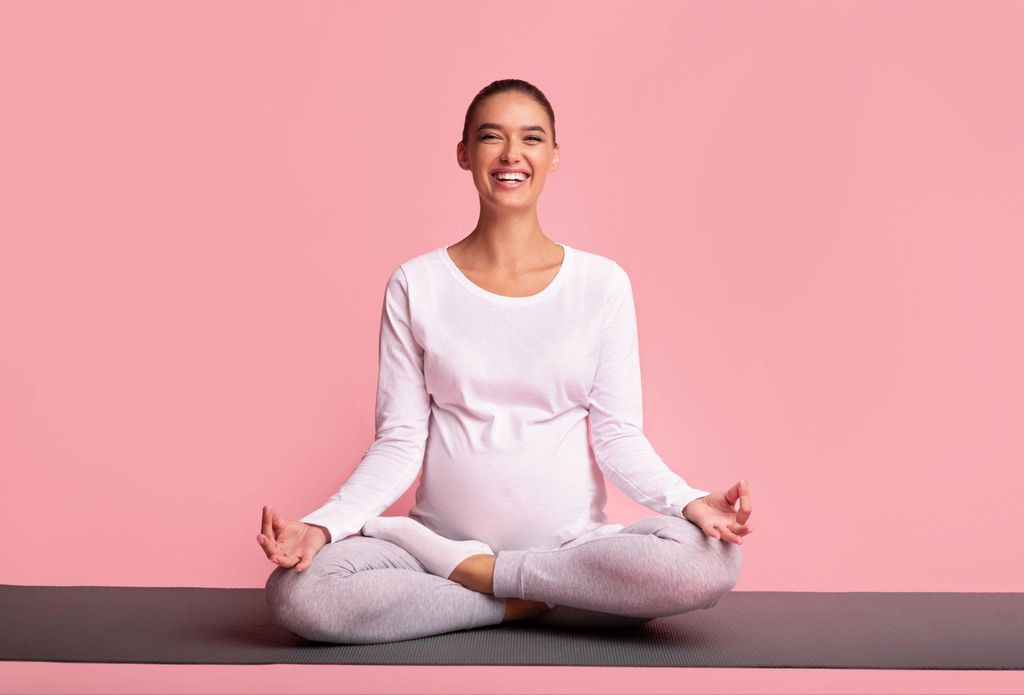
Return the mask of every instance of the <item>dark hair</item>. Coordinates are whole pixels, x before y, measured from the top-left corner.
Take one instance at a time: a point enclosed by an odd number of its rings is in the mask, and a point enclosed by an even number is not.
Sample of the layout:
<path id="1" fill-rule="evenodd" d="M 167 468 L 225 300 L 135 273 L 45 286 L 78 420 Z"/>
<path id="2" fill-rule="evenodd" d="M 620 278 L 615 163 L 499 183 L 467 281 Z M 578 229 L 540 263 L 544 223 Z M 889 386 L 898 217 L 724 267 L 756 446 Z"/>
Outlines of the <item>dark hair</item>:
<path id="1" fill-rule="evenodd" d="M 485 99 L 496 94 L 507 92 L 516 92 L 533 99 L 539 103 L 546 111 L 550 120 L 552 131 L 552 143 L 557 146 L 557 139 L 555 135 L 555 117 L 551 104 L 541 90 L 532 84 L 523 80 L 511 78 L 494 81 L 479 91 L 473 99 L 466 112 L 461 143 L 467 144 L 469 134 L 468 131 L 477 105 Z"/>

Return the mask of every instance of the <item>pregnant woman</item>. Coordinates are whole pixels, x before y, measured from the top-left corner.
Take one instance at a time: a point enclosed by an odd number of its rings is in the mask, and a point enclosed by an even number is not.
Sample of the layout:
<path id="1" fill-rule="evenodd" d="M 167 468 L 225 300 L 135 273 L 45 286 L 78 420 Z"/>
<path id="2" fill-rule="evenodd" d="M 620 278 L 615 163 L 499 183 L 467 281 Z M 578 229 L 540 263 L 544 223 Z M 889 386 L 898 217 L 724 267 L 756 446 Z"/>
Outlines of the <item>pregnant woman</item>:
<path id="1" fill-rule="evenodd" d="M 735 586 L 742 563 L 739 545 L 750 531 L 751 502 L 745 480 L 717 493 L 692 487 L 664 463 L 642 432 L 642 400 L 636 317 L 630 276 L 614 260 L 546 238 L 537 218 L 537 201 L 548 173 L 557 168 L 559 154 L 551 106 L 542 92 L 528 82 L 513 79 L 496 81 L 481 91 L 469 106 L 457 152 L 458 165 L 471 172 L 481 202 L 477 227 L 458 243 L 442 246 L 400 263 L 387 280 L 381 314 L 375 439 L 349 477 L 324 505 L 299 520 L 286 520 L 265 506 L 257 541 L 275 566 L 266 583 L 266 598 L 274 622 L 307 639 L 351 644 L 388 642 L 525 619 L 541 624 L 602 628 L 638 625 L 651 619 L 709 607 Z M 605 477 L 656 514 L 627 525 L 607 521 Z M 409 516 L 381 516 L 412 484 L 423 473 Z"/>

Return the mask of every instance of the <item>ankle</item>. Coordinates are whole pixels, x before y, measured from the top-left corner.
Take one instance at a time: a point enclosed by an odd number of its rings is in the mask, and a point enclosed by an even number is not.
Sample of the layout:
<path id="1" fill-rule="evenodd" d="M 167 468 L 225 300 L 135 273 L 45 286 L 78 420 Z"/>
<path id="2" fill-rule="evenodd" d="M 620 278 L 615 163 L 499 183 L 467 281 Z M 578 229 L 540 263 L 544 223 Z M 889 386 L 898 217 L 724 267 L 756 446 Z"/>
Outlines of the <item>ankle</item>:
<path id="1" fill-rule="evenodd" d="M 493 570 L 495 556 L 490 554 L 477 554 L 464 559 L 451 573 L 448 579 L 477 592 L 491 594 L 493 593 Z"/>
<path id="2" fill-rule="evenodd" d="M 503 622 L 518 620 L 536 617 L 551 610 L 545 602 L 520 599 L 515 597 L 509 597 L 507 600 L 506 610 L 503 618 Z"/>

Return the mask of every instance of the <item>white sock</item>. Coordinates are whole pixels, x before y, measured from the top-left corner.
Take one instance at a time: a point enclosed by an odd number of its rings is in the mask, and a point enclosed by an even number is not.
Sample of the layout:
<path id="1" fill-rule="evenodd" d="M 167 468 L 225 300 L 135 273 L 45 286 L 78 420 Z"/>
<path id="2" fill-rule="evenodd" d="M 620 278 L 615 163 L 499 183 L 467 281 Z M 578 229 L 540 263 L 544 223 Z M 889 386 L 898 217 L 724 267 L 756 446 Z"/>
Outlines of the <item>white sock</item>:
<path id="1" fill-rule="evenodd" d="M 378 516 L 367 521 L 362 528 L 363 535 L 384 539 L 399 545 L 411 554 L 432 574 L 448 578 L 457 566 L 471 555 L 484 554 L 494 555 L 493 550 L 487 544 L 477 540 L 456 541 L 437 534 L 416 520 L 406 516 Z"/>

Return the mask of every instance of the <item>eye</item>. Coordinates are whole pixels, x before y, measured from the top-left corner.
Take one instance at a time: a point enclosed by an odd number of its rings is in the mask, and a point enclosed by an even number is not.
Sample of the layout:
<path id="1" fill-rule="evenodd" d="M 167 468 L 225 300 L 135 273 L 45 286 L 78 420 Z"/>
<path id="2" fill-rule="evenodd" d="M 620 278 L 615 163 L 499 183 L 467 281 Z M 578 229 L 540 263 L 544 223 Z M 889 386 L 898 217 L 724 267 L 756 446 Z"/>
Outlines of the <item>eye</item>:
<path id="1" fill-rule="evenodd" d="M 537 142 L 543 142 L 543 138 L 535 135 L 531 135 L 524 139 L 528 140 L 532 139 Z M 491 137 L 497 137 L 495 134 L 489 133 L 482 136 L 480 140 L 485 140 Z"/>

